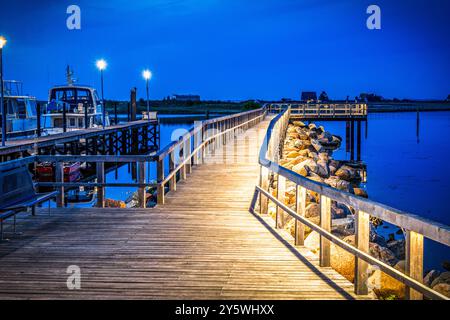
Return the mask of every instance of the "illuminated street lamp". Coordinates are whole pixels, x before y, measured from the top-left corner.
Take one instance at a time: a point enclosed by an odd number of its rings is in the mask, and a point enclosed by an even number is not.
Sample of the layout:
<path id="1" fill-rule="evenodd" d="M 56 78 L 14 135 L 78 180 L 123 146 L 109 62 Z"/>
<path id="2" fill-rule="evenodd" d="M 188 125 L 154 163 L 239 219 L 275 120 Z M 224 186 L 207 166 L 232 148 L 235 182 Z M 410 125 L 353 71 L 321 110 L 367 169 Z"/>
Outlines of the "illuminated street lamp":
<path id="1" fill-rule="evenodd" d="M 147 114 L 148 120 L 150 120 L 150 116 L 149 111 L 150 111 L 149 102 L 149 80 L 151 79 L 152 75 L 151 71 L 147 69 L 143 71 L 143 77 L 146 81 L 146 85 L 147 103 Z"/>
<path id="2" fill-rule="evenodd" d="M 101 59 L 96 62 L 96 65 L 99 70 L 100 70 L 101 76 L 101 85 L 102 105 L 102 110 L 103 118 L 102 125 L 103 123 L 103 128 L 105 128 L 106 120 L 106 110 L 104 98 L 104 93 L 103 74 L 103 70 L 105 70 L 107 66 L 107 62 L 103 59 Z"/>
<path id="3" fill-rule="evenodd" d="M 4 93 L 3 72 L 3 67 L 2 54 L 3 48 L 5 45 L 7 41 L 6 40 L 3 36 L 0 36 L 0 85 L 1 89 L 0 100 L 0 109 L 2 113 L 2 146 L 5 146 L 6 142 L 6 131 L 7 113 L 6 106 L 4 103 Z"/>

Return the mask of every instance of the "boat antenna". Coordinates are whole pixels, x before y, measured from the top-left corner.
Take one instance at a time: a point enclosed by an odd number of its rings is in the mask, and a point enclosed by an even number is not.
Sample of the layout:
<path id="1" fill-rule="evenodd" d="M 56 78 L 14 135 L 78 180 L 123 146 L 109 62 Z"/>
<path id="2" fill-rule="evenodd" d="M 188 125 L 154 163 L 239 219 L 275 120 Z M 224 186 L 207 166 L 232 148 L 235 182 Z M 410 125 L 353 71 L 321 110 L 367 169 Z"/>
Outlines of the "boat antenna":
<path id="1" fill-rule="evenodd" d="M 67 83 L 70 87 L 71 86 L 77 81 L 75 80 L 77 79 L 73 78 L 74 73 L 73 70 L 71 70 L 69 65 L 67 65 L 66 70 L 66 75 Z"/>

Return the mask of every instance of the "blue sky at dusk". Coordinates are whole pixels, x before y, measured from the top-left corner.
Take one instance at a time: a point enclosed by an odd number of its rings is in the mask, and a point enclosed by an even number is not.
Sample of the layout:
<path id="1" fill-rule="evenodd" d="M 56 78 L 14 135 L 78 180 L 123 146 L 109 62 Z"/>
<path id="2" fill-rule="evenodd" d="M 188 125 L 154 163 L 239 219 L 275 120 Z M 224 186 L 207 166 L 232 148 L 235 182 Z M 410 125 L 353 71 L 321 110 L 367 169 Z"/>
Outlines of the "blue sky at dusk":
<path id="1" fill-rule="evenodd" d="M 144 96 L 144 82 L 140 74 L 144 68 L 150 68 L 154 75 L 151 84 L 151 98 L 156 99 L 176 93 L 200 94 L 204 99 L 221 99 L 240 100 L 252 98 L 269 99 L 291 98 L 298 99 L 302 90 L 327 91 L 331 98 L 353 97 L 362 92 L 375 92 L 389 98 L 445 98 L 450 92 L 450 48 L 449 41 L 450 19 L 450 1 L 427 0 L 423 1 L 295 0 L 164 0 L 142 1 L 119 0 L 99 1 L 21 1 L 0 1 L 0 33 L 9 39 L 4 51 L 5 78 L 24 81 L 25 91 L 44 100 L 51 85 L 65 83 L 65 65 L 72 66 L 80 83 L 89 84 L 99 88 L 99 74 L 95 67 L 95 59 L 105 58 L 109 64 L 105 74 L 105 98 L 128 99 L 130 87 L 137 86 L 139 96 Z M 382 12 L 382 30 L 367 30 L 366 25 L 366 8 L 371 4 L 380 5 Z M 66 26 L 66 9 L 71 3 L 81 7 L 81 30 L 68 30 Z"/>

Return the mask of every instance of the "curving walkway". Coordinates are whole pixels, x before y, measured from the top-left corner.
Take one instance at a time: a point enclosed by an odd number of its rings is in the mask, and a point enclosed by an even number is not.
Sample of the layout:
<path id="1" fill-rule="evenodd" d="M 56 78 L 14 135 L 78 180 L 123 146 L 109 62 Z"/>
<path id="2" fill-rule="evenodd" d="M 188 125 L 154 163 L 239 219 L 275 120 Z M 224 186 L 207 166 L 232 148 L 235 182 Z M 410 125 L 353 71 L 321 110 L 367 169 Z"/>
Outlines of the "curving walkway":
<path id="1" fill-rule="evenodd" d="M 252 215 L 248 210 L 258 176 L 257 154 L 268 124 L 267 120 L 258 125 L 247 140 L 243 133 L 232 143 L 228 143 L 225 152 L 218 152 L 207 157 L 206 164 L 194 168 L 187 180 L 178 183 L 176 192 L 168 193 L 165 205 L 152 209 L 115 210 L 111 209 L 54 209 L 49 216 L 44 210 L 38 216 L 21 219 L 18 228 L 24 234 L 13 237 L 10 241 L 0 243 L 0 299 L 10 298 L 61 299 L 69 298 L 192 299 L 354 299 L 353 285 L 330 268 L 318 268 L 318 258 L 304 248 L 294 248 L 286 235 L 273 231 L 271 220 Z M 69 291 L 66 286 L 66 270 L 71 264 L 81 267 L 81 290 Z"/>

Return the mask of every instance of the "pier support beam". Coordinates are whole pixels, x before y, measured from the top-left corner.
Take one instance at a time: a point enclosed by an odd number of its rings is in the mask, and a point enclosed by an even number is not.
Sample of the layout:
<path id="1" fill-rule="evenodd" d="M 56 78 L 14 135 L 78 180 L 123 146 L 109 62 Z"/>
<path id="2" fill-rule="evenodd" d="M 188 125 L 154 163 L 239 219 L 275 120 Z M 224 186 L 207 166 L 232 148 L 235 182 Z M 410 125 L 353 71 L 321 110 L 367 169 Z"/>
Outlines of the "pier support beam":
<path id="1" fill-rule="evenodd" d="M 55 176 L 56 182 L 60 183 L 64 183 L 64 174 L 63 163 L 61 162 L 56 162 L 55 165 Z M 57 207 L 62 208 L 60 207 L 64 207 L 64 188 L 65 187 L 61 186 L 57 188 L 58 194 L 56 199 Z"/>
<path id="2" fill-rule="evenodd" d="M 355 124 L 353 120 L 351 121 L 350 122 L 350 158 L 352 161 L 355 160 Z"/>
<path id="3" fill-rule="evenodd" d="M 139 162 L 138 165 L 138 182 L 141 184 L 145 184 L 146 170 L 146 162 Z M 140 186 L 138 190 L 138 196 L 140 208 L 146 208 L 146 187 L 144 186 Z"/>
<path id="4" fill-rule="evenodd" d="M 105 183 L 105 179 L 104 162 L 98 162 L 96 163 L 97 183 Z M 99 186 L 98 188 L 97 186 L 97 207 L 102 208 L 106 207 L 105 206 L 105 189 L 103 186 Z"/>
<path id="5" fill-rule="evenodd" d="M 345 141 L 346 145 L 345 143 L 346 149 L 346 153 L 350 152 L 350 121 L 346 121 L 346 139 Z"/>
<path id="6" fill-rule="evenodd" d="M 357 121 L 357 161 L 361 161 L 361 127 L 361 121 Z"/>

